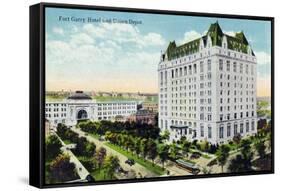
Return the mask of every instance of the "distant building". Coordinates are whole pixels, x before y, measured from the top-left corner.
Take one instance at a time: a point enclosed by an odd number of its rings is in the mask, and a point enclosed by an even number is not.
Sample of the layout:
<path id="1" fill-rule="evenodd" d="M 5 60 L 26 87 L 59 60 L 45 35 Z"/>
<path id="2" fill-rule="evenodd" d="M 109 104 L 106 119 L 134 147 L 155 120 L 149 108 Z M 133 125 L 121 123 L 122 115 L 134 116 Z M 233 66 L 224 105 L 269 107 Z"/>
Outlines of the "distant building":
<path id="1" fill-rule="evenodd" d="M 238 134 L 245 136 L 255 134 L 257 130 L 256 101 L 256 83 L 257 77 L 256 73 L 257 61 L 256 57 L 249 44 L 243 32 L 237 32 L 234 37 L 224 33 L 217 22 L 210 25 L 206 35 L 194 40 L 179 46 L 174 41 L 169 44 L 166 51 L 162 54 L 160 62 L 158 66 L 159 88 L 159 126 L 162 131 L 167 130 L 170 132 L 170 141 L 177 140 L 184 136 L 191 140 L 206 140 L 212 143 L 222 143 L 231 139 Z"/>
<path id="2" fill-rule="evenodd" d="M 58 123 L 62 123 L 68 126 L 72 126 L 76 125 L 79 120 L 83 120 L 87 119 L 95 121 L 100 120 L 108 120 L 115 121 L 115 116 L 122 116 L 126 117 L 137 112 L 137 103 L 134 101 L 112 101 L 100 102 L 93 99 L 89 96 L 81 91 L 76 91 L 76 92 L 63 101 L 46 101 L 45 108 L 45 112 L 46 118 L 52 126 L 56 126 Z"/>
<path id="3" fill-rule="evenodd" d="M 156 121 L 155 120 L 155 113 L 154 113 L 151 111 L 145 109 L 141 109 L 136 112 L 136 113 L 131 115 L 127 117 L 127 121 L 139 123 L 143 124 L 144 123 L 148 124 L 155 125 Z"/>
<path id="4" fill-rule="evenodd" d="M 143 102 L 142 104 L 142 108 L 146 110 L 150 111 L 154 113 L 157 113 L 158 111 L 158 103 L 152 102 Z"/>
<path id="5" fill-rule="evenodd" d="M 50 135 L 51 130 L 51 126 L 49 120 L 46 119 L 45 122 L 45 135 L 46 137 Z"/>

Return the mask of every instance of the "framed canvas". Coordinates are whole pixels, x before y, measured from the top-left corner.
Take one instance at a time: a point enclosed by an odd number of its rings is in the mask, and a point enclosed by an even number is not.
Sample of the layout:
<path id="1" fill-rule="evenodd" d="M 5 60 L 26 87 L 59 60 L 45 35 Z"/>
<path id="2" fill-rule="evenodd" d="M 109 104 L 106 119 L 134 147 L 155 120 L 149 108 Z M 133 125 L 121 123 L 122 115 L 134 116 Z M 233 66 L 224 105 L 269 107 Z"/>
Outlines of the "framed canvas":
<path id="1" fill-rule="evenodd" d="M 274 18 L 270 17 L 250 16 L 123 8 L 60 4 L 40 3 L 30 7 L 30 184 L 40 188 L 136 182 L 265 174 L 274 173 Z"/>

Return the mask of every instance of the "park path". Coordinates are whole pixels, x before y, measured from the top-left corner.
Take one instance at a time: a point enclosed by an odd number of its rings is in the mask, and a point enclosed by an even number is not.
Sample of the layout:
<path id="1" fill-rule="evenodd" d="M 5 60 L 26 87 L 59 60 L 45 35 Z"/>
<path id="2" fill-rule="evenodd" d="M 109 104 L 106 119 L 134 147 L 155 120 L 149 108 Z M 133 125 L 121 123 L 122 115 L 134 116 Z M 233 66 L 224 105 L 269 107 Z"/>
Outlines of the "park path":
<path id="1" fill-rule="evenodd" d="M 136 173 L 137 178 L 148 177 L 157 177 L 158 175 L 141 165 L 137 163 L 133 164 L 135 165 L 130 166 L 124 162 L 128 159 L 128 158 L 120 153 L 109 147 L 104 144 L 104 142 L 100 141 L 97 139 L 89 135 L 85 135 L 85 132 L 84 132 L 79 129 L 75 127 L 72 127 L 71 130 L 79 134 L 79 136 L 84 137 L 90 142 L 92 142 L 96 144 L 97 149 L 101 147 L 105 148 L 107 152 L 108 156 L 109 155 L 117 156 L 119 158 L 120 162 L 120 166 L 126 171 L 134 170 Z M 128 178 L 126 177 L 125 177 L 123 178 Z"/>
<path id="2" fill-rule="evenodd" d="M 137 163 L 131 167 L 129 165 L 125 164 L 125 162 L 127 159 L 127 157 L 105 145 L 104 142 L 100 141 L 97 139 L 89 135 L 85 135 L 85 132 L 75 127 L 73 127 L 70 129 L 79 134 L 79 136 L 82 136 L 87 138 L 87 140 L 95 143 L 97 147 L 104 147 L 110 154 L 118 156 L 121 166 L 124 170 L 128 170 L 133 169 L 136 173 L 138 178 L 139 176 L 140 178 L 139 173 L 143 176 L 148 177 L 157 177 L 159 176 L 152 172 L 148 169 Z M 172 162 L 168 160 L 166 162 L 165 168 L 170 172 L 169 176 L 177 176 L 188 175 L 192 175 L 190 172 L 184 169 L 178 167 Z M 162 166 L 162 164 L 158 161 L 156 161 L 156 164 L 160 166 Z"/>
<path id="3" fill-rule="evenodd" d="M 64 146 L 61 149 L 63 152 L 64 153 L 68 155 L 69 157 L 70 155 L 70 162 L 74 163 L 76 167 L 77 171 L 78 174 L 81 179 L 81 180 L 85 180 L 86 178 L 90 173 L 88 171 L 83 165 L 72 152 L 71 150 L 67 149 L 67 146 L 58 135 L 54 132 L 52 133 L 55 135 L 56 135 L 62 144 Z"/>

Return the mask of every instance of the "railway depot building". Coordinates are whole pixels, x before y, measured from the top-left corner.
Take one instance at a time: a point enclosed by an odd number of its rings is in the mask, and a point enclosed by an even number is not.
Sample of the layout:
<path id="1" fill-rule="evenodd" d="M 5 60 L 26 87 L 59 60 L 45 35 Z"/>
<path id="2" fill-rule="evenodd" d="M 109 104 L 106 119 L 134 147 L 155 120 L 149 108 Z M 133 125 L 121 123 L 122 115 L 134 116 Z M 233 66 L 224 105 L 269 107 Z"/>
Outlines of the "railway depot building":
<path id="1" fill-rule="evenodd" d="M 233 139 L 234 136 L 239 134 L 243 136 L 251 135 L 257 133 L 256 106 L 256 69 L 257 61 L 255 55 L 248 42 L 243 32 L 239 32 L 232 36 L 224 33 L 220 27 L 218 22 L 210 25 L 206 35 L 194 40 L 179 46 L 176 45 L 175 41 L 170 42 L 165 52 L 162 53 L 158 69 L 159 105 L 159 126 L 162 131 L 168 130 L 170 133 L 170 141 L 179 140 L 182 136 L 186 136 L 190 140 L 206 140 L 213 144 L 220 143 Z"/>
<path id="2" fill-rule="evenodd" d="M 68 126 L 72 126 L 76 125 L 79 120 L 84 120 L 88 119 L 94 121 L 104 120 L 108 120 L 115 121 L 116 117 L 121 116 L 126 117 L 137 112 L 137 102 L 133 101 L 104 101 L 100 102 L 93 99 L 88 95 L 81 91 L 77 91 L 66 99 L 61 101 L 46 101 L 45 106 L 45 118 L 50 122 L 51 126 L 55 126 L 59 123 L 62 123 Z"/>

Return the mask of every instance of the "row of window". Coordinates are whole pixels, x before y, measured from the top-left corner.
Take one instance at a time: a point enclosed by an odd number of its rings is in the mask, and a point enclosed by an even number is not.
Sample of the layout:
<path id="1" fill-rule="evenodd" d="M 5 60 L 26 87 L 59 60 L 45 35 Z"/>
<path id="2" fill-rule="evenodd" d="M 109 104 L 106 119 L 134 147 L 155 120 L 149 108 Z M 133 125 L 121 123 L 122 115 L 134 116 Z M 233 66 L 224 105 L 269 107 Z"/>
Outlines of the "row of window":
<path id="1" fill-rule="evenodd" d="M 46 119 L 47 118 L 50 118 L 54 117 L 55 118 L 62 117 L 66 117 L 66 113 L 62 113 L 60 114 L 57 113 L 53 114 L 45 114 Z"/>
<path id="2" fill-rule="evenodd" d="M 48 107 L 53 107 L 51 106 L 56 107 L 57 107 L 61 106 L 66 107 L 66 104 L 58 103 L 46 103 L 45 106 Z"/>
<path id="3" fill-rule="evenodd" d="M 240 116 L 239 113 L 233 113 L 233 118 L 231 118 L 231 114 L 222 114 L 218 115 L 220 116 L 220 121 L 227 120 L 236 119 L 240 118 L 241 120 L 244 116 L 244 112 L 240 112 Z M 255 112 L 254 111 L 250 112 L 246 111 L 248 112 L 245 112 L 245 117 L 253 117 L 255 116 Z"/>
<path id="4" fill-rule="evenodd" d="M 238 134 L 244 134 L 246 132 L 247 134 L 250 130 L 250 122 L 248 121 L 247 120 L 245 124 L 246 128 L 245 129 L 244 124 L 243 122 L 239 123 L 239 130 L 238 127 L 238 123 L 234 123 L 233 126 L 233 131 L 232 128 L 232 124 L 230 123 L 227 124 L 226 129 L 226 136 L 228 137 L 232 136 L 232 131 L 234 136 Z M 226 137 L 224 137 L 225 133 L 225 128 L 224 124 L 221 124 L 219 127 L 219 138 L 222 139 Z M 254 131 L 255 129 L 255 121 L 252 121 L 251 124 L 251 131 Z"/>
<path id="5" fill-rule="evenodd" d="M 55 112 L 62 111 L 66 111 L 66 108 L 45 108 L 46 113 L 47 112 L 51 112 L 53 110 Z"/>
<path id="6" fill-rule="evenodd" d="M 136 111 L 111 111 L 107 112 L 98 112 L 98 114 L 99 116 L 104 115 L 114 115 L 127 114 L 131 114 L 135 112 Z"/>
<path id="7" fill-rule="evenodd" d="M 132 102 L 128 103 L 98 103 L 99 108 L 100 107 L 105 106 L 118 106 L 116 105 L 121 106 L 123 106 L 128 105 L 126 106 L 132 105 L 133 106 L 137 104 L 134 102 L 130 103 Z"/>
<path id="8" fill-rule="evenodd" d="M 132 106 L 121 106 L 107 107 L 98 107 L 98 111 L 105 110 L 112 110 L 113 109 L 114 110 L 119 109 L 117 110 L 125 109 L 123 110 L 128 109 L 136 109 L 136 105 Z"/>
<path id="9" fill-rule="evenodd" d="M 237 72 L 241 73 L 242 75 L 244 71 L 247 74 L 249 74 L 249 65 L 247 64 L 240 63 L 238 66 L 237 62 L 233 62 L 232 65 L 228 59 L 226 62 L 226 70 L 225 68 L 225 64 L 223 59 L 219 59 L 219 70 L 221 71 L 225 71 L 230 72 L 231 70 L 231 65 L 232 67 L 232 71 L 236 73 Z M 250 74 L 253 75 L 254 75 L 254 65 L 250 65 Z M 239 70 L 238 72 L 238 68 L 239 66 Z M 245 64 L 245 68 L 244 66 Z"/>

